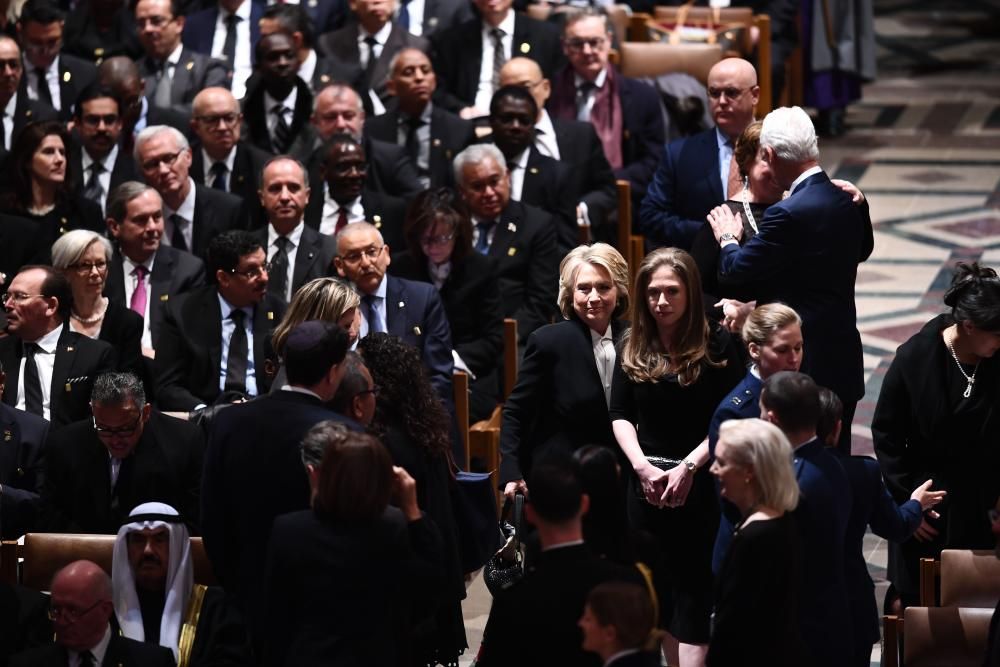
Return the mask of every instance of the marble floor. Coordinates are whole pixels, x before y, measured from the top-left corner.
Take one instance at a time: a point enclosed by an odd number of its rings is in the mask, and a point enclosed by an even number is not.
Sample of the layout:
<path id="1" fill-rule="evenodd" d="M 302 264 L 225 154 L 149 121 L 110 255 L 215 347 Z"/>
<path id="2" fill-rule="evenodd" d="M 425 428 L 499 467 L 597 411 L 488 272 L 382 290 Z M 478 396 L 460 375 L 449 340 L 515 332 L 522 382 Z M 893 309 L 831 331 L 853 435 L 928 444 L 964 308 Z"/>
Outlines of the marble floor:
<path id="1" fill-rule="evenodd" d="M 883 377 L 897 346 L 916 332 L 925 321 L 942 310 L 942 297 L 955 262 L 975 260 L 1000 269 L 1000 0 L 952 0 L 946 3 L 912 0 L 875 0 L 879 79 L 865 86 L 863 100 L 848 110 L 848 133 L 837 140 L 820 140 L 822 163 L 829 174 L 855 182 L 868 196 L 875 229 L 875 251 L 860 269 L 857 282 L 858 327 L 862 334 L 867 392 L 859 407 L 853 431 L 854 454 L 872 454 L 870 422 Z M 470 651 L 461 664 L 469 665 L 479 645 L 491 598 L 478 577 L 472 584 L 464 608 Z M 864 549 L 880 604 L 885 587 L 886 543 L 869 533 Z M 881 652 L 876 645 L 872 664 L 878 666 Z"/>

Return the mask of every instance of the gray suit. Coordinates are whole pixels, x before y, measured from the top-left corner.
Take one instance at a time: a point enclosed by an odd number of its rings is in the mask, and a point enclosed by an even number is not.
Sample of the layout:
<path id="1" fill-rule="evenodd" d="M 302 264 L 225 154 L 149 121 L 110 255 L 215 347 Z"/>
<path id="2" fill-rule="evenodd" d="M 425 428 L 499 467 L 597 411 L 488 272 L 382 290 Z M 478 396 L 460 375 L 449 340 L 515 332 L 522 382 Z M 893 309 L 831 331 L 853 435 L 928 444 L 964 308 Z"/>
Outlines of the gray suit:
<path id="1" fill-rule="evenodd" d="M 230 84 L 230 74 L 225 63 L 221 60 L 197 53 L 187 48 L 183 48 L 177 64 L 174 68 L 170 89 L 170 108 L 191 115 L 191 101 L 204 88 L 217 86 L 228 88 Z M 154 99 L 157 82 L 157 72 L 154 62 L 147 57 L 137 61 L 141 75 L 145 80 L 145 95 L 152 105 Z"/>

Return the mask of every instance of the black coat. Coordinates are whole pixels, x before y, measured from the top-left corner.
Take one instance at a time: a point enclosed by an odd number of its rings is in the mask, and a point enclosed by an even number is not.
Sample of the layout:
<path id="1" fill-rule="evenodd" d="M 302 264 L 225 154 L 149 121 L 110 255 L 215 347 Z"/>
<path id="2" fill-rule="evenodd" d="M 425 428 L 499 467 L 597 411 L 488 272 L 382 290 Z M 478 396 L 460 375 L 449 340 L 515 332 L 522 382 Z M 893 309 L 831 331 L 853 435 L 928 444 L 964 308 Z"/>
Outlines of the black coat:
<path id="1" fill-rule="evenodd" d="M 194 219 L 192 223 L 192 244 L 191 253 L 206 260 L 208 247 L 212 238 L 227 231 L 246 228 L 245 214 L 242 201 L 237 196 L 215 190 L 207 186 L 195 184 L 196 189 Z"/>
<path id="2" fill-rule="evenodd" d="M 225 61 L 198 53 L 188 48 L 182 48 L 179 59 L 173 70 L 170 89 L 170 107 L 190 116 L 193 99 L 201 90 L 211 87 L 229 88 L 231 79 Z M 145 80 L 145 95 L 152 105 L 157 83 L 157 72 L 154 63 L 145 57 L 136 61 L 141 75 Z"/>
<path id="3" fill-rule="evenodd" d="M 168 303 L 154 361 L 159 406 L 165 410 L 191 410 L 200 404 L 211 405 L 221 394 L 219 385 L 222 345 L 222 318 L 217 289 L 213 284 L 187 293 Z M 258 395 L 266 394 L 271 382 L 264 371 L 265 353 L 265 340 L 280 320 L 286 305 L 281 301 L 268 294 L 254 309 L 252 354 L 254 363 Z"/>
<path id="4" fill-rule="evenodd" d="M 112 491 L 108 450 L 98 437 L 91 419 L 84 419 L 49 435 L 46 445 L 46 472 L 42 492 L 42 526 L 46 532 L 115 534 L 132 509 L 143 502 L 158 501 L 172 505 L 190 525 L 196 528 L 199 523 L 199 493 L 205 444 L 199 428 L 189 423 L 153 410 L 133 453 L 122 461 L 116 485 Z"/>
<path id="5" fill-rule="evenodd" d="M 119 142 L 119 150 L 110 174 L 109 191 L 105 193 L 105 199 L 120 184 L 127 181 L 143 181 L 142 177 L 132 154 L 124 149 Z M 74 132 L 70 134 L 72 144 L 69 148 L 70 172 L 75 175 L 76 185 L 76 193 L 82 196 L 87 181 L 91 174 L 83 170 L 82 148 L 78 133 Z M 102 166 L 107 167 L 102 160 Z"/>
<path id="6" fill-rule="evenodd" d="M 0 402 L 0 428 L 2 432 L 2 445 L 0 449 L 0 484 L 3 488 L 0 498 L 0 534 L 5 539 L 16 539 L 34 527 L 39 508 L 39 491 L 43 481 L 44 444 L 48 435 L 49 423 L 36 415 L 18 410 Z"/>
<path id="7" fill-rule="evenodd" d="M 0 627 L 4 628 L 4 632 L 0 635 L 0 664 L 7 665 L 10 656 L 24 650 L 49 644 L 53 636 L 51 622 L 47 616 L 49 605 L 49 596 L 40 592 L 16 585 L 0 582 Z"/>
<path id="8" fill-rule="evenodd" d="M 34 261 L 39 252 L 36 225 L 31 221 L 15 215 L 0 214 L 0 271 L 7 276 L 6 285 L 11 280 L 21 267 Z"/>
<path id="9" fill-rule="evenodd" d="M 575 193 L 571 171 L 568 165 L 541 154 L 536 147 L 532 146 L 529 153 L 525 173 L 523 177 L 520 202 L 541 209 L 552 216 L 555 227 L 558 254 L 560 258 L 579 244 L 579 235 L 577 223 Z"/>
<path id="10" fill-rule="evenodd" d="M 307 225 L 303 225 L 302 233 L 296 253 L 291 284 L 291 292 L 292 296 L 304 284 L 314 279 L 334 275 L 333 259 L 337 252 L 336 243 L 332 236 L 322 235 L 317 231 Z M 260 243 L 269 259 L 276 250 L 268 246 L 268 236 L 270 225 L 251 232 L 252 236 Z M 270 280 L 274 280 L 273 272 Z"/>
<path id="11" fill-rule="evenodd" d="M 144 373 L 142 360 L 141 341 L 143 330 L 143 321 L 141 316 L 124 306 L 109 301 L 108 306 L 99 335 L 98 340 L 108 343 L 116 352 L 117 359 L 116 370 L 132 372 L 141 377 Z"/>
<path id="12" fill-rule="evenodd" d="M 586 204 L 591 225 L 596 228 L 605 224 L 609 216 L 617 213 L 617 193 L 614 174 L 606 157 L 601 143 L 591 123 L 572 120 L 551 118 L 560 155 L 560 161 L 568 166 L 572 202 Z"/>
<path id="13" fill-rule="evenodd" d="M 402 146 L 365 136 L 362 140 L 362 144 L 368 164 L 368 171 L 366 177 L 366 188 L 387 195 L 408 200 L 423 190 L 416 167 Z M 314 198 L 316 193 L 315 184 L 323 182 L 322 167 L 324 159 L 324 149 L 317 137 L 307 163 Z"/>
<path id="14" fill-rule="evenodd" d="M 263 224 L 263 210 L 260 204 L 258 195 L 260 174 L 264 166 L 273 155 L 244 141 L 240 141 L 235 145 L 236 152 L 233 164 L 233 170 L 230 176 L 228 192 L 243 199 L 243 208 L 249 219 L 241 220 L 240 228 L 255 227 Z M 198 145 L 192 147 L 193 156 L 189 174 L 195 183 L 212 187 L 212 182 L 206 182 L 205 175 L 204 150 Z"/>
<path id="15" fill-rule="evenodd" d="M 101 667 L 173 667 L 175 663 L 174 656 L 168 648 L 144 642 L 135 641 L 112 633 Z M 17 655 L 11 660 L 10 667 L 63 667 L 69 663 L 67 650 L 56 643 L 47 646 L 27 651 Z"/>
<path id="16" fill-rule="evenodd" d="M 87 418 L 91 415 L 89 403 L 92 385 L 98 375 L 114 369 L 116 357 L 115 350 L 105 342 L 94 340 L 71 331 L 65 324 L 57 345 L 50 394 L 50 423 L 53 430 L 78 420 Z M 16 405 L 22 348 L 21 340 L 14 335 L 0 339 L 0 360 L 6 373 L 6 382 L 2 400 L 9 405 Z"/>
<path id="17" fill-rule="evenodd" d="M 60 53 L 59 60 L 58 82 L 60 95 L 60 107 L 57 111 L 60 120 L 67 121 L 71 118 L 77 97 L 81 91 L 97 78 L 97 68 L 93 63 L 66 53 Z M 19 96 L 24 95 L 27 99 L 27 82 L 29 77 L 35 78 L 34 67 L 25 59 L 24 64 L 25 68 L 18 91 Z"/>
<path id="18" fill-rule="evenodd" d="M 291 145 L 281 150 L 275 143 L 275 139 L 269 132 L 267 123 L 270 110 L 265 108 L 265 89 L 262 78 L 253 75 L 247 82 L 247 92 L 241 103 L 244 120 L 243 136 L 245 141 L 261 150 L 274 155 L 281 153 L 290 154 L 302 161 L 309 155 L 305 148 L 295 148 L 302 143 L 293 139 Z M 296 78 L 296 101 L 290 131 L 290 137 L 297 138 L 309 124 L 309 119 L 312 113 L 312 93 L 308 85 L 299 78 Z"/>

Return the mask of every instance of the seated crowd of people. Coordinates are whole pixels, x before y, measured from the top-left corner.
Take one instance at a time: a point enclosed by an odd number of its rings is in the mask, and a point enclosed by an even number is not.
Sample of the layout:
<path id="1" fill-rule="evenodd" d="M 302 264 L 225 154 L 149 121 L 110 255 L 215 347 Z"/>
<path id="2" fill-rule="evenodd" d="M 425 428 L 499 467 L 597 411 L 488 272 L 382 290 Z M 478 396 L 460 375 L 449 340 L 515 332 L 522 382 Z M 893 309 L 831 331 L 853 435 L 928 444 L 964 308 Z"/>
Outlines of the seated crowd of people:
<path id="1" fill-rule="evenodd" d="M 987 266 L 959 264 L 940 314 L 901 347 L 882 384 L 871 428 L 878 460 L 851 456 L 852 423 L 865 383 L 854 290 L 858 267 L 875 247 L 868 202 L 859 189 L 822 171 L 813 121 L 800 107 L 781 108 L 754 120 L 760 90 L 752 63 L 728 57 L 710 69 L 706 92 L 714 127 L 665 145 L 664 105 L 650 84 L 623 76 L 610 60 L 614 36 L 604 13 L 588 7 L 543 23 L 514 10 L 512 0 L 279 3 L 267 6 L 248 0 L 139 0 L 132 2 L 26 0 L 0 35 L 0 270 L 4 325 L 0 343 L 0 534 L 9 541 L 31 532 L 115 535 L 111 567 L 80 559 L 57 570 L 46 595 L 0 582 L 0 665 L 456 665 L 468 646 L 461 605 L 471 575 L 469 510 L 455 473 L 469 467 L 454 399 L 453 374 L 468 374 L 471 421 L 500 416 L 499 489 L 508 500 L 525 495 L 524 562 L 516 581 L 495 594 L 476 665 L 867 665 L 879 632 L 874 590 L 860 547 L 867 528 L 891 541 L 887 609 L 916 604 L 918 560 L 949 548 L 992 548 L 1000 523 L 987 518 L 1000 497 L 995 434 L 1000 431 L 1000 278 Z M 619 220 L 616 180 L 627 181 L 649 253 L 632 268 L 613 244 Z M 504 387 L 504 354 L 519 358 L 517 381 Z M 517 322 L 516 350 L 504 350 L 503 319 Z"/>

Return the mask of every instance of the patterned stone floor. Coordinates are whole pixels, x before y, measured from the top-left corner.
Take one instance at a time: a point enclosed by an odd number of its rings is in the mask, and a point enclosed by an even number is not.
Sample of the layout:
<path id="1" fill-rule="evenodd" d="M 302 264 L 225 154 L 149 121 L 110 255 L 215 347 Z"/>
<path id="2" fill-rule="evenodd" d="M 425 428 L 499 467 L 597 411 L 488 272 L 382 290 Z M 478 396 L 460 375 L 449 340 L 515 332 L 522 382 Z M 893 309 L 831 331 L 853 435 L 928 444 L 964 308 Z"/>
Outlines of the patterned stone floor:
<path id="1" fill-rule="evenodd" d="M 822 163 L 828 173 L 854 181 L 869 198 L 875 230 L 875 250 L 870 260 L 860 267 L 857 284 L 858 325 L 862 334 L 866 374 L 866 394 L 859 408 L 853 431 L 855 454 L 872 454 L 870 422 L 883 377 L 897 346 L 917 331 L 924 322 L 943 309 L 941 300 L 955 262 L 976 260 L 1000 269 L 1000 0 L 952 0 L 947 3 L 905 0 L 875 0 L 879 79 L 865 87 L 863 100 L 848 111 L 849 134 L 836 140 L 820 140 Z M 479 578 L 472 585 L 464 610 L 471 649 L 462 664 L 469 664 L 478 646 L 491 601 Z M 885 541 L 870 534 L 866 539 L 865 552 L 881 604 L 886 560 Z M 880 651 L 876 646 L 872 665 L 879 665 Z"/>

